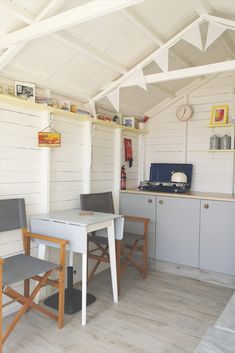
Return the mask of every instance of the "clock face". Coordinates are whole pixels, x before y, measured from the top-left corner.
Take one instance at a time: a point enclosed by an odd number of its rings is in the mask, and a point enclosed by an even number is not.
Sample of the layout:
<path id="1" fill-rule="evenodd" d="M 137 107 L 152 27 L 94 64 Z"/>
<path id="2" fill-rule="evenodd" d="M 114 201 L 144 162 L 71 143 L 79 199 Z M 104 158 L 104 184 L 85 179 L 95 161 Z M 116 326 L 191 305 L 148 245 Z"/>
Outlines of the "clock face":
<path id="1" fill-rule="evenodd" d="M 176 114 L 177 118 L 181 121 L 185 121 L 189 120 L 192 116 L 193 110 L 192 112 L 192 107 L 188 105 L 185 104 L 180 106 L 177 109 Z"/>

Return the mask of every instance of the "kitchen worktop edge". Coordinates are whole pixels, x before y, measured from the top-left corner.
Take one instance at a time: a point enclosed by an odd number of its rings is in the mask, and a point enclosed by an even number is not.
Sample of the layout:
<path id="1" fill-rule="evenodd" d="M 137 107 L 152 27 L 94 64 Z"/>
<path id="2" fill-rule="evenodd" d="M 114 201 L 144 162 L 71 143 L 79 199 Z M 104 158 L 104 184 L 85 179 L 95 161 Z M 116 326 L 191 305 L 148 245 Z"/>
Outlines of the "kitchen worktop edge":
<path id="1" fill-rule="evenodd" d="M 166 193 L 150 191 L 146 191 L 135 189 L 128 189 L 126 190 L 120 190 L 121 193 L 126 193 L 144 195 L 160 196 L 171 197 L 185 198 L 202 199 L 218 201 L 226 201 L 235 202 L 235 195 L 224 193 L 203 192 L 196 192 L 176 193 Z"/>

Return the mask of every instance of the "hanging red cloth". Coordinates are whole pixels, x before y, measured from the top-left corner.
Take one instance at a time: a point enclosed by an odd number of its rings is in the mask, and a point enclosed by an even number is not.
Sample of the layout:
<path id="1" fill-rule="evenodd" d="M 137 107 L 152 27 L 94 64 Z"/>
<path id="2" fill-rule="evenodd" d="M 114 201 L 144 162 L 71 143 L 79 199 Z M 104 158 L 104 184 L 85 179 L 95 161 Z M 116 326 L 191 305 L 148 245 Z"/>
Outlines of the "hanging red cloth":
<path id="1" fill-rule="evenodd" d="M 124 138 L 125 154 L 125 161 L 128 161 L 129 163 L 129 167 L 132 167 L 133 159 L 132 142 L 132 140 L 127 138 Z"/>

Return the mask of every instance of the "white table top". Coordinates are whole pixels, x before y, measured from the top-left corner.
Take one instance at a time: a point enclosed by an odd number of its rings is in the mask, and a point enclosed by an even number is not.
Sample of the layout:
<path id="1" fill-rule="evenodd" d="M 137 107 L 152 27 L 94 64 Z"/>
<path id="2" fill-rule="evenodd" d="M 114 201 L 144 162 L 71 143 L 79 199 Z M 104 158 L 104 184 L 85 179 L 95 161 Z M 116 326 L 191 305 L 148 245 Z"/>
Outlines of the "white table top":
<path id="1" fill-rule="evenodd" d="M 78 209 L 71 209 L 67 210 L 52 212 L 45 214 L 43 214 L 33 215 L 28 218 L 33 219 L 37 219 L 51 221 L 61 222 L 67 224 L 76 225 L 86 227 L 86 226 L 105 221 L 122 217 L 121 215 L 102 213 L 94 212 L 93 211 L 91 215 L 81 215 L 78 213 L 82 210 Z"/>

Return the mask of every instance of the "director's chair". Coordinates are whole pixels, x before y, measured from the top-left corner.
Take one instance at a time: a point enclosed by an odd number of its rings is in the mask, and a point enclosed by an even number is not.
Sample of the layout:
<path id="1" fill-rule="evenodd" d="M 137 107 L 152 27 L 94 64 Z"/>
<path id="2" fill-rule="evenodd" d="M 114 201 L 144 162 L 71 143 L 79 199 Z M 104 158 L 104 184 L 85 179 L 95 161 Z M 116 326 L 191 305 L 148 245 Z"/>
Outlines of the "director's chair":
<path id="1" fill-rule="evenodd" d="M 62 328 L 64 324 L 64 281 L 65 253 L 67 240 L 60 239 L 53 237 L 30 233 L 27 229 L 25 205 L 24 199 L 7 199 L 5 200 L 0 200 L 0 232 L 5 232 L 13 230 L 21 229 L 24 248 L 24 254 L 20 254 L 8 257 L 4 259 L 0 258 L 0 345 L 0 353 L 2 353 L 4 343 L 15 327 L 23 315 L 31 308 L 32 308 L 50 317 L 58 322 L 58 327 Z M 52 243 L 56 243 L 60 250 L 60 257 L 59 264 L 53 263 L 30 256 L 30 239 Z M 41 306 L 33 301 L 36 296 L 39 292 L 41 288 L 45 287 L 47 284 L 59 289 L 59 302 L 58 315 Z M 16 314 L 13 320 L 8 326 L 3 335 L 2 324 L 2 294 L 4 294 L 14 301 L 16 301 L 23 306 Z M 24 295 L 13 289 L 11 285 L 20 281 L 24 281 Z M 30 278 L 38 282 L 30 295 Z M 59 280 L 54 280 L 49 279 L 50 275 L 55 271 L 59 273 Z"/>

